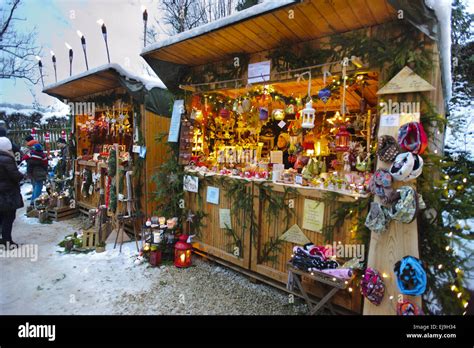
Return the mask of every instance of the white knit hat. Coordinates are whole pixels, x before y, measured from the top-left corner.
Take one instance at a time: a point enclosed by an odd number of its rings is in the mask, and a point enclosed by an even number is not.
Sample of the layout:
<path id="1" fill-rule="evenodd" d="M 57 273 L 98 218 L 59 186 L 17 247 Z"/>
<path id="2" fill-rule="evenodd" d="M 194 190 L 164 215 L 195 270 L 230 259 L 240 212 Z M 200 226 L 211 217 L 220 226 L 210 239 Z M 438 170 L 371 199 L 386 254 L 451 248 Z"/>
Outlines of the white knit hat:
<path id="1" fill-rule="evenodd" d="M 12 144 L 10 140 L 6 137 L 0 137 L 0 150 L 3 151 L 11 151 L 12 149 Z"/>

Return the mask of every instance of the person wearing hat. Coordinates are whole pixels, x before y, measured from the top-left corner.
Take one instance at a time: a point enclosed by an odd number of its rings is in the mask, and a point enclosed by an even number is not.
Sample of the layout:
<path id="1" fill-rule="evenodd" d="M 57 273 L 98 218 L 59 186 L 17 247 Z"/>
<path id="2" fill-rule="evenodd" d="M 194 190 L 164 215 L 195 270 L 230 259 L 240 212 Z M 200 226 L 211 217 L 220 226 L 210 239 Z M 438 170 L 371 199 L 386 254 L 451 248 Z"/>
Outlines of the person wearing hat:
<path id="1" fill-rule="evenodd" d="M 20 164 L 21 160 L 21 151 L 20 147 L 16 144 L 9 138 L 9 139 L 12 143 L 12 150 L 14 154 L 17 165 Z M 0 137 L 7 137 L 8 132 L 6 128 L 0 126 Z"/>
<path id="2" fill-rule="evenodd" d="M 16 217 L 16 210 L 24 206 L 20 190 L 20 182 L 23 178 L 23 174 L 19 172 L 15 160 L 12 149 L 12 144 L 8 138 L 4 137 L 0 137 L 0 218 L 2 230 L 2 239 L 1 244 L 5 245 L 8 247 L 17 246 L 17 244 L 12 241 L 12 229 L 13 223 Z"/>
<path id="3" fill-rule="evenodd" d="M 37 143 L 32 146 L 31 152 L 23 157 L 27 164 L 27 174 L 31 179 L 33 190 L 31 198 L 30 207 L 34 207 L 34 203 L 35 199 L 41 195 L 42 190 L 44 182 L 47 178 L 48 174 L 48 162 L 47 155 L 44 153 L 42 145 Z M 30 211 L 33 208 L 29 208 Z"/>

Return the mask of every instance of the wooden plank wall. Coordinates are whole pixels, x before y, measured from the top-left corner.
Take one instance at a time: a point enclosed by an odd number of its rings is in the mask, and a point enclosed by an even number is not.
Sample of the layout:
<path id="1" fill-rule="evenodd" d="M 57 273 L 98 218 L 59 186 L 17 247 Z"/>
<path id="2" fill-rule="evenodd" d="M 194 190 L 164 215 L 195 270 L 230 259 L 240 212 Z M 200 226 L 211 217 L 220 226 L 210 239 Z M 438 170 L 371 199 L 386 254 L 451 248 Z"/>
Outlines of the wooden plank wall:
<path id="1" fill-rule="evenodd" d="M 171 118 L 157 115 L 147 110 L 142 106 L 141 111 L 142 115 L 146 115 L 142 121 L 143 133 L 147 150 L 145 165 L 145 175 L 143 183 L 146 183 L 142 201 L 142 206 L 144 209 L 144 213 L 147 217 L 151 216 L 156 208 L 156 203 L 154 200 L 154 193 L 156 185 L 153 180 L 153 176 L 159 166 L 167 160 L 168 157 L 166 141 L 166 137 L 162 143 L 158 143 L 157 138 L 161 133 L 168 133 Z"/>
<path id="2" fill-rule="evenodd" d="M 246 218 L 242 213 L 236 216 L 231 216 L 232 227 L 242 244 L 240 256 L 234 254 L 236 245 L 232 236 L 227 233 L 225 229 L 220 229 L 219 209 L 232 209 L 233 202 L 226 196 L 226 190 L 224 186 L 216 183 L 211 185 L 220 188 L 219 205 L 207 203 L 206 200 L 207 186 L 200 183 L 199 188 L 199 193 L 195 193 L 185 192 L 185 202 L 186 208 L 194 212 L 199 210 L 208 215 L 202 221 L 205 226 L 194 240 L 193 246 L 197 249 L 215 256 L 239 266 L 248 269 L 250 266 L 250 231 L 248 226 L 244 229 L 241 222 Z M 252 183 L 248 183 L 247 190 L 253 190 Z M 190 231 L 193 235 L 196 231 Z"/>
<path id="3" fill-rule="evenodd" d="M 292 225 L 297 224 L 301 228 L 308 239 L 312 241 L 315 245 L 322 245 L 331 244 L 332 246 L 333 241 L 339 242 L 343 245 L 348 244 L 359 244 L 360 242 L 355 240 L 355 234 L 351 233 L 352 227 L 351 219 L 346 219 L 344 224 L 334 232 L 333 240 L 327 241 L 322 233 L 311 231 L 303 228 L 303 220 L 304 204 L 305 198 L 322 202 L 322 195 L 320 191 L 304 189 L 298 189 L 298 195 L 294 197 L 288 197 L 285 204 L 289 204 L 290 199 L 294 200 L 294 211 L 287 225 L 285 220 L 286 216 L 286 211 L 281 211 L 276 218 L 272 217 L 268 220 L 268 203 L 260 201 L 258 194 L 258 190 L 256 187 L 255 192 L 255 200 L 256 214 L 258 214 L 258 234 L 256 243 L 253 247 L 251 261 L 251 270 L 283 283 L 287 282 L 288 272 L 287 274 L 286 264 L 291 258 L 293 248 L 296 244 L 285 242 L 281 243 L 281 250 L 277 253 L 273 254 L 277 256 L 276 260 L 260 262 L 260 257 L 265 244 L 272 239 L 274 240 L 280 237 Z M 333 303 L 352 311 L 357 312 L 361 312 L 361 307 L 362 299 L 359 290 L 354 285 L 352 294 L 347 291 L 341 291 L 336 294 Z M 309 292 L 318 297 L 323 297 L 328 290 L 325 285 L 306 279 L 302 279 Z M 337 201 L 331 204 L 325 203 L 323 227 L 332 223 L 331 215 L 338 206 Z M 280 185 L 272 185 L 275 194 L 284 195 L 284 187 Z"/>

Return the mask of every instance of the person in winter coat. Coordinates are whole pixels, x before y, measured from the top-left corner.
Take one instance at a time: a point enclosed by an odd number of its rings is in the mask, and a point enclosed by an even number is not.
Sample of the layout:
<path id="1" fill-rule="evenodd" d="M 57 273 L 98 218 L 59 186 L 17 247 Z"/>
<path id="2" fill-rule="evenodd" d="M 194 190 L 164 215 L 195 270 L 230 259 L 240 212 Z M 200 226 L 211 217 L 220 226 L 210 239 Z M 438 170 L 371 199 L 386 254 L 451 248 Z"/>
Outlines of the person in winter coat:
<path id="1" fill-rule="evenodd" d="M 20 164 L 21 160 L 21 151 L 20 147 L 16 144 L 10 139 L 9 139 L 12 143 L 12 150 L 14 154 L 15 160 L 18 163 L 16 164 Z M 8 132 L 6 128 L 0 127 L 0 137 L 6 137 L 8 138 L 7 134 Z"/>
<path id="2" fill-rule="evenodd" d="M 48 162 L 47 155 L 44 153 L 42 145 L 38 143 L 33 145 L 31 152 L 23 157 L 27 164 L 27 174 L 31 179 L 33 189 L 30 206 L 34 206 L 34 202 L 41 194 L 44 182 L 47 178 L 48 174 Z"/>
<path id="3" fill-rule="evenodd" d="M 12 241 L 12 229 L 13 223 L 16 217 L 16 210 L 24 206 L 19 184 L 23 177 L 23 175 L 18 170 L 12 150 L 12 144 L 8 138 L 4 137 L 0 137 L 0 219 L 2 227 L 2 239 L 1 244 L 6 245 L 10 247 L 18 245 Z"/>

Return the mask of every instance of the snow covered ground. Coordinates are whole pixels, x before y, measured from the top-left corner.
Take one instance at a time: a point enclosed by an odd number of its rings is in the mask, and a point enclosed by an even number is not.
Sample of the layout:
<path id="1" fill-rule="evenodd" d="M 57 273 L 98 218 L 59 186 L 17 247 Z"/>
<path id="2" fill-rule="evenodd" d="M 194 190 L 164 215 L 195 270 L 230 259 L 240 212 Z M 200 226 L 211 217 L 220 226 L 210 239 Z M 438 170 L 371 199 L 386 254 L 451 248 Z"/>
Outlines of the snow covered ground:
<path id="1" fill-rule="evenodd" d="M 173 266 L 151 267 L 146 263 L 137 266 L 133 263 L 137 255 L 134 243 L 125 243 L 121 253 L 109 244 L 105 253 L 73 254 L 62 254 L 57 244 L 68 234 L 72 234 L 81 227 L 81 218 L 54 223 L 50 225 L 38 223 L 36 218 L 26 218 L 24 208 L 17 212 L 17 219 L 14 224 L 13 239 L 27 248 L 26 244 L 34 244 L 38 246 L 38 259 L 34 262 L 26 258 L 0 258 L 1 277 L 0 290 L 0 314 L 31 314 L 35 315 L 51 314 L 109 314 L 116 315 L 139 314 L 259 314 L 264 315 L 283 314 L 288 315 L 306 313 L 307 307 L 297 300 L 295 304 L 288 304 L 288 294 L 263 284 L 254 284 L 240 274 L 194 256 L 193 261 L 195 266 L 187 269 L 178 269 Z"/>

